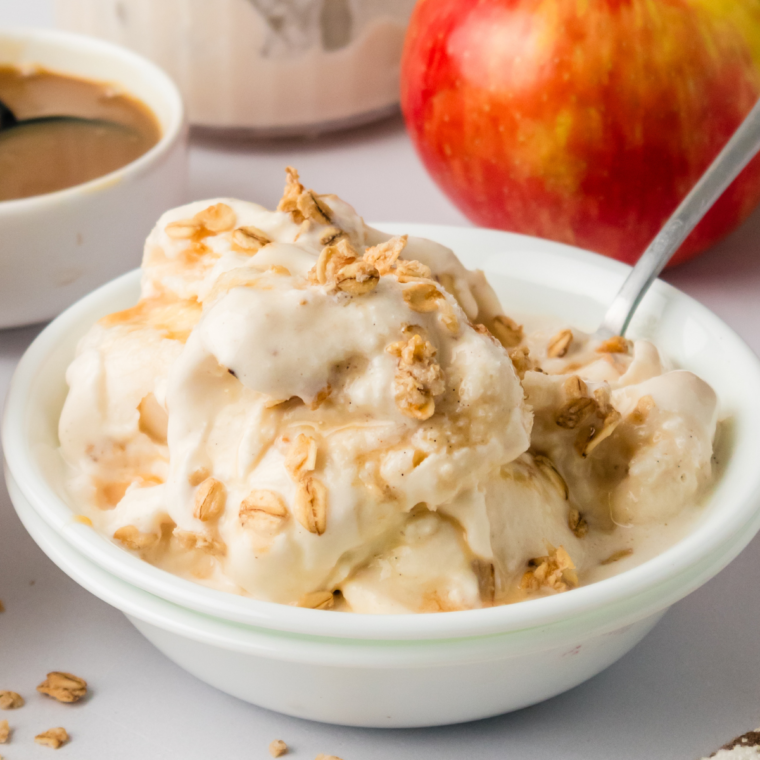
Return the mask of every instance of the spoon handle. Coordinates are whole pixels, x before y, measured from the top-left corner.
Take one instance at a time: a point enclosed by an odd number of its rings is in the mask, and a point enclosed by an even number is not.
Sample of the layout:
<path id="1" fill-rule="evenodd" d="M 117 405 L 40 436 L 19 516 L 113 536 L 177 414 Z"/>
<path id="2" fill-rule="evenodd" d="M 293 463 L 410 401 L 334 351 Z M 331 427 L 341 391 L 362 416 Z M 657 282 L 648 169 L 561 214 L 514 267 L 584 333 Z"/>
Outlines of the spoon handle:
<path id="1" fill-rule="evenodd" d="M 709 168 L 692 189 L 640 258 L 629 274 L 605 315 L 595 336 L 603 339 L 624 334 L 635 311 L 647 290 L 688 235 L 730 184 L 760 149 L 760 102 L 759 100 Z"/>

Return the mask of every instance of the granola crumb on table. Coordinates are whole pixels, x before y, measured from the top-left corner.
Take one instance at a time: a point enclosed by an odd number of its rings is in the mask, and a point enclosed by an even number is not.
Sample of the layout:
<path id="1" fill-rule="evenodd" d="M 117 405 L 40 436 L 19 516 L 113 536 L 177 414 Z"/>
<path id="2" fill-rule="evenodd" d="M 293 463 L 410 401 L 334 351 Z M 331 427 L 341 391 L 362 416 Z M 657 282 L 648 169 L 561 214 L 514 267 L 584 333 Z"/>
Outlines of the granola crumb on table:
<path id="1" fill-rule="evenodd" d="M 288 746 L 283 740 L 279 739 L 271 742 L 269 746 L 269 752 L 272 757 L 277 758 L 288 753 Z"/>
<path id="2" fill-rule="evenodd" d="M 36 735 L 34 741 L 41 745 L 50 747 L 54 749 L 58 749 L 69 741 L 70 737 L 66 730 L 62 727 L 55 727 Z"/>
<path id="3" fill-rule="evenodd" d="M 4 710 L 17 709 L 23 707 L 25 703 L 24 698 L 16 692 L 5 690 L 0 692 L 0 709 Z"/>
<path id="4" fill-rule="evenodd" d="M 87 695 L 87 683 L 82 679 L 69 673 L 54 671 L 47 674 L 47 679 L 37 686 L 37 691 L 64 703 L 75 703 Z"/>

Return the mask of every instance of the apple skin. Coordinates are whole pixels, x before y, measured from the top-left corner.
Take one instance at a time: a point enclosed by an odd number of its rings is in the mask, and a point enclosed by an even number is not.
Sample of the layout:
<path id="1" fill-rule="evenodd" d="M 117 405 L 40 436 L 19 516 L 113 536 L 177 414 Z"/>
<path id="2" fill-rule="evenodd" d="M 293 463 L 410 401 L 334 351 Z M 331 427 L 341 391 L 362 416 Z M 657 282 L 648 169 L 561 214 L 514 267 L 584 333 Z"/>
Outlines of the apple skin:
<path id="1" fill-rule="evenodd" d="M 454 203 L 475 223 L 564 242 L 634 263 L 760 97 L 760 0 L 420 0 L 412 16 L 402 62 L 402 106 L 409 133 L 429 173 Z M 760 201 L 760 159 L 755 157 L 687 239 L 671 263 L 687 260 L 723 237 L 743 221 Z"/>

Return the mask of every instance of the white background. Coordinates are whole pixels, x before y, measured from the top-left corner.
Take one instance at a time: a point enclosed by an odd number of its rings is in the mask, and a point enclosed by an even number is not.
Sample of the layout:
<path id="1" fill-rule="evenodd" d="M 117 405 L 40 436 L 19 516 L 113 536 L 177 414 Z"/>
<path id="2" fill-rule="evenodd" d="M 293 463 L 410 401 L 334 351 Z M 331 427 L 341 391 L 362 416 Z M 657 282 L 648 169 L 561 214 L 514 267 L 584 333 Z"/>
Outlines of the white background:
<path id="1" fill-rule="evenodd" d="M 326 726 L 280 716 L 231 698 L 194 679 L 162 656 L 118 612 L 88 594 L 51 564 L 22 529 L 0 482 L 0 597 L 7 609 L 0 617 L 0 689 L 14 689 L 28 698 L 26 708 L 0 714 L 16 728 L 11 743 L 0 749 L 6 760 L 49 757 L 52 750 L 32 744 L 33 735 L 52 726 L 65 725 L 73 740 L 55 755 L 56 760 L 119 760 L 268 758 L 267 746 L 273 738 L 284 738 L 298 759 L 311 760 L 321 752 L 352 760 L 444 760 L 513 758 L 517 760 L 619 760 L 694 759 L 709 753 L 729 739 L 760 724 L 760 540 L 756 539 L 726 571 L 673 608 L 651 635 L 628 656 L 591 681 L 562 696 L 516 713 L 471 724 L 424 730 L 365 730 Z M 286 163 L 297 165 L 307 185 L 345 197 L 369 220 L 467 224 L 463 216 L 444 198 L 424 172 L 397 118 L 362 130 L 306 142 L 216 145 L 194 141 L 191 154 L 190 197 L 235 196 L 271 205 L 279 198 Z M 758 352 L 760 340 L 760 213 L 756 213 L 743 228 L 698 260 L 667 274 L 665 278 L 714 310 Z M 92 694 L 82 705 L 61 705 L 34 693 L 34 686 L 52 669 L 68 670 L 89 680 Z M 0 0 L 0 24 L 52 25 L 51 0 Z M 3 395 L 17 360 L 40 328 L 0 331 L 0 391 Z"/>

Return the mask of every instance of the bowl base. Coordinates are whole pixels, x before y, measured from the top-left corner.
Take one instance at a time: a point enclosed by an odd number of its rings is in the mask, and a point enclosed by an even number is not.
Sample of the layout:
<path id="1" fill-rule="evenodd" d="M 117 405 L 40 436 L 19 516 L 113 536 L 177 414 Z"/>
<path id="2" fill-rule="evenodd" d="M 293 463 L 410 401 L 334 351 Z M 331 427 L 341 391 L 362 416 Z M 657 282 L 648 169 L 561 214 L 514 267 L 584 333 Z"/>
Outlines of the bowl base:
<path id="1" fill-rule="evenodd" d="M 607 668 L 629 651 L 650 632 L 667 610 L 662 611 L 614 631 L 551 649 L 508 656 L 510 646 L 505 636 L 505 657 L 463 664 L 411 667 L 369 667 L 322 665 L 300 661 L 296 662 L 228 650 L 184 637 L 128 615 L 134 626 L 164 654 L 181 667 L 209 685 L 249 703 L 294 717 L 332 724 L 371 728 L 406 728 L 439 726 L 484 719 L 530 706 L 573 688 Z"/>

